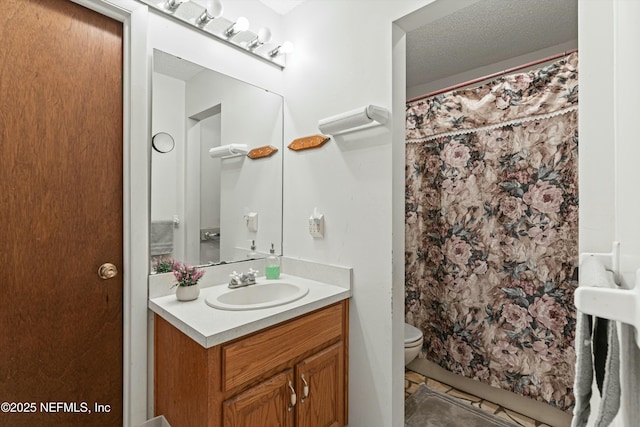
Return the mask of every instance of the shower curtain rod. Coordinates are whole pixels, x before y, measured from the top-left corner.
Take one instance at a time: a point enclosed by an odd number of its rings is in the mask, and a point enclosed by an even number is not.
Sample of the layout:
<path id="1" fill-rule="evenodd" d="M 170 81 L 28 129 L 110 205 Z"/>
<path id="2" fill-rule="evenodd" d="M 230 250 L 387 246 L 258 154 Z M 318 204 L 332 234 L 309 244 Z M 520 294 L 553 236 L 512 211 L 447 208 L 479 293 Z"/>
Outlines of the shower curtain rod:
<path id="1" fill-rule="evenodd" d="M 409 99 L 407 102 L 408 103 L 427 98 L 447 92 L 497 77 L 516 71 L 566 56 L 570 54 L 578 51 L 578 49 L 572 49 L 561 53 L 550 56 L 515 67 L 474 79 L 448 87 L 423 95 Z"/>

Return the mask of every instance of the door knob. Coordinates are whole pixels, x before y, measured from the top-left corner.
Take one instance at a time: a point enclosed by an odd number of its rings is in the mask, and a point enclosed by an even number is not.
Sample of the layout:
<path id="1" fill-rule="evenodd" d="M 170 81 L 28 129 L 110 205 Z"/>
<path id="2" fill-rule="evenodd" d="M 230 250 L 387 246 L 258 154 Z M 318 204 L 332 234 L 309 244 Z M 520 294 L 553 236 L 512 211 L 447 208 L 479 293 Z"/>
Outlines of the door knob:
<path id="1" fill-rule="evenodd" d="M 118 273 L 117 269 L 115 265 L 110 263 L 105 263 L 99 267 L 98 271 L 98 275 L 101 279 L 105 280 L 110 279 L 116 276 Z"/>

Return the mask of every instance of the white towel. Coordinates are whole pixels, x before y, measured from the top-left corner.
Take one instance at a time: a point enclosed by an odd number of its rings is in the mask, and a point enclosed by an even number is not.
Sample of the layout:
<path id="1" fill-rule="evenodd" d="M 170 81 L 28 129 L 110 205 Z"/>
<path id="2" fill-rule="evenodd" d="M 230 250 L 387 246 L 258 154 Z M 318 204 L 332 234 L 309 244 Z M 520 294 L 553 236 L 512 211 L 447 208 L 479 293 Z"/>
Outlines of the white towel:
<path id="1" fill-rule="evenodd" d="M 173 221 L 152 221 L 150 229 L 150 254 L 151 256 L 172 254 L 173 250 L 173 230 L 174 228 Z"/>
<path id="2" fill-rule="evenodd" d="M 590 402 L 592 392 L 593 376 L 592 346 L 591 341 L 591 327 L 590 316 L 578 311 L 577 316 L 575 345 L 576 349 L 576 358 L 574 388 L 575 404 L 573 417 L 571 427 L 583 427 L 587 425 L 588 419 L 591 411 Z"/>
<path id="3" fill-rule="evenodd" d="M 591 418 L 595 418 L 594 427 L 606 427 L 610 425 L 619 410 L 621 393 L 620 378 L 620 350 L 617 332 L 617 322 L 598 319 L 578 311 L 576 337 L 576 368 L 574 385 L 575 405 L 571 427 L 585 427 Z M 598 411 L 591 416 L 590 402 L 594 378 L 596 379 L 600 393 L 600 402 Z"/>
<path id="4" fill-rule="evenodd" d="M 621 330 L 621 352 L 622 356 L 621 365 L 621 372 L 622 418 L 625 426 L 629 427 L 638 425 L 640 418 L 640 350 L 637 344 L 634 327 L 623 323 L 620 328 Z"/>

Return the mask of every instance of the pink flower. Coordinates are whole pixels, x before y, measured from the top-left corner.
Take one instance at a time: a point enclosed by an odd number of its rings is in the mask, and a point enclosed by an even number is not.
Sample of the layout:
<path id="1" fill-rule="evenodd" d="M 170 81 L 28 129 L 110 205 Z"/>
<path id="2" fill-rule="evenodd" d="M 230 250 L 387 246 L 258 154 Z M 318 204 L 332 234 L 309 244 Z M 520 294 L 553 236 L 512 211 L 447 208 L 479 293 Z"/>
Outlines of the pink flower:
<path id="1" fill-rule="evenodd" d="M 544 229 L 537 227 L 531 227 L 527 233 L 534 243 L 544 246 L 549 246 L 553 244 L 556 240 L 556 233 L 555 229 L 551 228 Z"/>
<path id="2" fill-rule="evenodd" d="M 563 330 L 567 322 L 567 313 L 553 298 L 548 295 L 543 295 L 542 297 L 536 298 L 533 304 L 529 306 L 529 312 L 541 326 L 550 330 L 559 332 Z"/>
<path id="3" fill-rule="evenodd" d="M 454 361 L 458 363 L 464 367 L 468 366 L 473 359 L 473 351 L 471 347 L 467 344 L 459 337 L 449 336 L 445 344 L 451 357 L 452 357 Z"/>
<path id="4" fill-rule="evenodd" d="M 473 273 L 478 274 L 485 274 L 488 270 L 488 266 L 486 262 L 487 261 L 477 260 L 473 262 Z"/>
<path id="5" fill-rule="evenodd" d="M 484 144 L 485 159 L 496 159 L 502 155 L 511 151 L 512 144 L 510 140 L 513 132 L 500 129 L 490 131 L 486 138 L 481 139 Z"/>
<path id="6" fill-rule="evenodd" d="M 435 337 L 429 341 L 429 345 L 427 348 L 427 352 L 432 355 L 436 356 L 438 359 L 442 360 L 446 356 L 447 352 L 446 348 L 443 342 L 439 338 Z"/>
<path id="7" fill-rule="evenodd" d="M 464 181 L 459 179 L 453 180 L 448 178 L 442 182 L 442 189 L 447 193 L 453 195 L 457 195 L 461 193 L 465 188 Z"/>
<path id="8" fill-rule="evenodd" d="M 565 219 L 568 223 L 572 223 L 578 221 L 578 207 L 572 205 L 567 207 Z"/>
<path id="9" fill-rule="evenodd" d="M 538 285 L 528 280 L 513 280 L 511 284 L 513 288 L 514 287 L 519 287 L 528 295 L 533 295 L 537 293 L 538 291 Z"/>
<path id="10" fill-rule="evenodd" d="M 467 146 L 463 145 L 456 141 L 452 141 L 447 143 L 441 152 L 440 157 L 445 163 L 451 167 L 456 168 L 462 168 L 466 167 L 467 163 L 470 158 L 469 148 Z"/>
<path id="11" fill-rule="evenodd" d="M 499 366 L 501 370 L 509 370 L 515 367 L 518 367 L 520 363 L 520 358 L 517 353 L 518 349 L 507 341 L 503 340 L 496 342 L 491 349 L 491 354 L 492 364 Z"/>
<path id="12" fill-rule="evenodd" d="M 532 320 L 532 318 L 529 314 L 526 309 L 522 307 L 515 304 L 505 304 L 502 309 L 502 316 L 507 324 L 511 325 L 517 330 L 521 330 L 525 329 L 529 325 Z"/>
<path id="13" fill-rule="evenodd" d="M 467 264 L 468 260 L 471 256 L 471 246 L 459 238 L 455 236 L 453 236 L 445 242 L 443 249 L 444 254 L 447 259 L 451 262 L 463 266 Z"/>
<path id="14" fill-rule="evenodd" d="M 561 351 L 553 341 L 548 346 L 545 341 L 540 340 L 536 341 L 532 344 L 532 349 L 536 352 L 536 356 L 547 362 L 553 363 L 560 359 Z"/>
<path id="15" fill-rule="evenodd" d="M 500 205 L 500 211 L 507 217 L 513 221 L 520 219 L 526 211 L 526 206 L 519 197 L 508 196 L 502 199 Z"/>
<path id="16" fill-rule="evenodd" d="M 509 107 L 510 106 L 511 96 L 509 95 L 505 92 L 506 93 L 502 93 L 502 95 L 496 99 L 496 107 L 499 109 L 503 110 Z"/>
<path id="17" fill-rule="evenodd" d="M 440 196 L 441 196 L 440 192 L 432 188 L 428 188 L 423 190 L 423 194 L 425 206 L 430 209 L 436 209 L 440 207 Z"/>
<path id="18" fill-rule="evenodd" d="M 509 82 L 509 86 L 516 92 L 528 88 L 533 79 L 528 73 L 524 74 L 518 74 Z"/>
<path id="19" fill-rule="evenodd" d="M 197 284 L 199 280 L 204 274 L 206 270 L 196 267 L 198 266 L 190 266 L 185 263 L 180 264 L 176 263 L 174 267 L 173 274 L 177 281 L 176 286 L 192 286 Z"/>
<path id="20" fill-rule="evenodd" d="M 515 180 L 521 184 L 529 183 L 530 179 L 530 175 L 527 171 L 519 170 L 521 171 L 516 171 L 508 173 L 506 176 L 507 179 L 511 179 Z"/>
<path id="21" fill-rule="evenodd" d="M 433 172 L 439 170 L 442 164 L 442 162 L 439 156 L 435 155 L 429 155 L 426 160 L 425 163 L 425 169 L 429 172 Z"/>
<path id="22" fill-rule="evenodd" d="M 511 236 L 507 236 L 501 243 L 500 248 L 506 259 L 510 261 L 524 262 L 528 259 L 529 255 L 528 249 L 522 241 Z"/>
<path id="23" fill-rule="evenodd" d="M 434 262 L 435 263 L 441 263 L 443 259 L 443 255 L 441 250 L 439 247 L 435 246 L 429 246 L 427 250 L 427 255 L 430 261 Z"/>
<path id="24" fill-rule="evenodd" d="M 546 182 L 539 181 L 525 193 L 523 197 L 524 202 L 531 206 L 532 208 L 541 213 L 557 213 L 563 201 L 562 192 L 560 189 Z"/>

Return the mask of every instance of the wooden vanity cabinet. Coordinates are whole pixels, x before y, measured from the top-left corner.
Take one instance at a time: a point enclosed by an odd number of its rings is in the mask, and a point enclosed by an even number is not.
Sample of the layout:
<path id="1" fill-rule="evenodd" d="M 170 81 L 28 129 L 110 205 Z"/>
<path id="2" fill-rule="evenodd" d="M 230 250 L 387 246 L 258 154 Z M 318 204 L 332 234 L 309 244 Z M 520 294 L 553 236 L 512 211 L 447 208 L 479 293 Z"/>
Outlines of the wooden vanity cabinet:
<path id="1" fill-rule="evenodd" d="M 157 315 L 155 317 L 155 413 L 166 417 L 172 427 L 257 427 L 339 427 L 347 424 L 348 308 L 348 299 L 229 342 L 208 349 L 204 348 Z"/>

